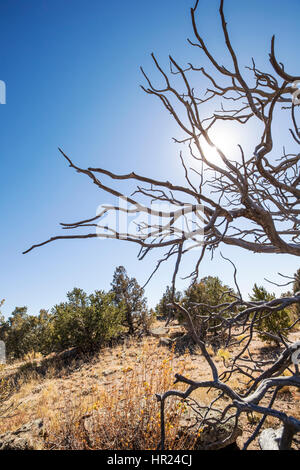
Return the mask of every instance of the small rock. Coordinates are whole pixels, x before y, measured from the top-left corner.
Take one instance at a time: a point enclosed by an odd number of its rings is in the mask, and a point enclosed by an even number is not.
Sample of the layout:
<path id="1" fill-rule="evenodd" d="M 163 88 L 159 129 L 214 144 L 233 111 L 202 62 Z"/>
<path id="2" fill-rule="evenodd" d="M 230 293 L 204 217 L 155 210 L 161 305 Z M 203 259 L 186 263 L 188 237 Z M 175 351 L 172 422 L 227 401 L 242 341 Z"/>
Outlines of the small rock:
<path id="1" fill-rule="evenodd" d="M 163 327 L 157 327 L 159 328 L 150 329 L 149 333 L 153 336 L 156 337 L 161 338 L 159 337 L 167 336 L 169 331 L 169 328 Z"/>
<path id="2" fill-rule="evenodd" d="M 261 434 L 259 438 L 259 443 L 261 450 L 279 450 L 280 442 L 282 436 L 283 428 L 283 427 L 278 428 L 280 429 L 275 430 L 271 428 L 265 429 Z"/>
<path id="3" fill-rule="evenodd" d="M 200 427 L 201 431 L 196 439 L 195 450 L 219 450 L 235 443 L 238 437 L 242 435 L 242 430 L 238 425 L 235 429 L 235 418 L 227 420 L 228 416 L 227 415 L 225 423 L 220 423 L 218 422 L 222 414 L 222 412 L 218 410 L 211 410 L 202 422 L 202 416 L 204 417 L 205 410 L 201 410 L 201 415 L 190 410 L 189 410 L 186 416 L 182 417 L 180 420 L 180 427 L 179 436 L 185 435 L 183 436 L 194 438 Z"/>
<path id="4" fill-rule="evenodd" d="M 113 368 L 105 370 L 102 372 L 103 377 L 104 375 L 105 377 L 113 374 L 120 370 L 121 369 L 116 368 Z"/>
<path id="5" fill-rule="evenodd" d="M 44 449 L 44 437 L 45 433 L 42 419 L 38 419 L 24 425 L 15 431 L 5 433 L 0 436 L 0 450 L 40 450 Z"/>

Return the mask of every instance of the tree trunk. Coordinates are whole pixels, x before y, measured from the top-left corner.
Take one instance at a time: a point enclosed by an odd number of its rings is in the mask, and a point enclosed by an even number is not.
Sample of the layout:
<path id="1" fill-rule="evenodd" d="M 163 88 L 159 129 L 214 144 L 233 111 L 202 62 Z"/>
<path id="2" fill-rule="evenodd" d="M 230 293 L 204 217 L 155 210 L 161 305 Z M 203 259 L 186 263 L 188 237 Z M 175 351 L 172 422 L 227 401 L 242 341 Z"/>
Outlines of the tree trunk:
<path id="1" fill-rule="evenodd" d="M 281 450 L 290 450 L 292 443 L 293 437 L 295 433 L 295 431 L 293 427 L 286 424 L 285 423 L 283 430 L 279 446 L 280 451 Z"/>

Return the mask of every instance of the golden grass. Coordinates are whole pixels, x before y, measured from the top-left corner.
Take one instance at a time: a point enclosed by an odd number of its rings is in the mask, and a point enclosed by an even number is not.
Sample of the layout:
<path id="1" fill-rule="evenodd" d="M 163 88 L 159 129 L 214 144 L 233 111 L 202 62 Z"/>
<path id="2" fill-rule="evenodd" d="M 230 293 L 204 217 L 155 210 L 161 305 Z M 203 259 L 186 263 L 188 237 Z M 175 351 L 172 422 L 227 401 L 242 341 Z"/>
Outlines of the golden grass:
<path id="1" fill-rule="evenodd" d="M 62 362 L 48 361 L 42 374 L 36 364 L 42 364 L 41 358 L 28 357 L 28 362 L 19 363 L 15 369 L 9 364 L 1 371 L 1 378 L 8 376 L 7 383 L 17 386 L 13 397 L 6 401 L 5 405 L 14 404 L 7 418 L 0 420 L 0 434 L 15 429 L 28 422 L 42 417 L 47 432 L 46 445 L 48 449 L 112 449 L 117 450 L 128 449 L 156 449 L 160 439 L 160 406 L 154 395 L 173 388 L 184 389 L 182 385 L 174 384 L 174 373 L 180 373 L 192 379 L 207 380 L 211 376 L 209 368 L 198 351 L 195 355 L 186 354 L 179 356 L 165 347 L 158 347 L 158 339 L 148 337 L 139 342 L 131 339 L 126 344 L 104 349 L 94 358 L 74 360 L 63 366 Z M 186 407 L 180 400 L 171 398 L 167 403 L 166 438 L 166 449 L 193 449 L 198 435 L 188 442 L 184 437 L 178 438 L 179 421 L 186 412 Z M 216 392 L 199 389 L 193 393 L 193 398 L 203 405 L 209 404 L 216 396 Z M 215 354 L 210 350 L 220 371 L 230 352 L 221 350 Z M 246 431 L 253 428 L 258 420 L 258 416 L 245 416 L 243 423 Z M 235 375 L 230 381 L 230 385 L 237 390 L 243 387 L 241 378 Z M 282 393 L 282 400 L 291 400 L 292 394 Z M 267 419 L 266 426 L 274 424 L 272 419 Z"/>
<path id="2" fill-rule="evenodd" d="M 52 413 L 48 422 L 48 444 L 50 448 L 73 449 L 105 449 L 134 450 L 145 449 L 152 450 L 156 449 L 160 438 L 160 407 L 154 395 L 174 387 L 174 368 L 175 362 L 179 373 L 184 373 L 186 369 L 186 357 L 176 362 L 173 350 L 161 356 L 151 343 L 145 342 L 136 356 L 137 364 L 128 364 L 124 360 L 124 366 L 119 372 L 119 377 L 113 382 L 109 388 L 104 388 L 99 384 L 94 385 L 90 394 L 84 398 L 76 397 L 68 406 L 63 408 L 62 413 Z M 168 403 L 166 414 L 167 421 L 166 428 L 167 433 L 166 446 L 171 449 L 181 449 L 188 445 L 183 438 L 179 439 L 177 435 L 177 431 L 180 418 L 186 410 L 179 400 L 173 400 Z M 133 357 L 133 352 L 128 350 L 127 357 Z M 194 442 L 190 442 L 189 447 L 193 447 Z"/>
<path id="3" fill-rule="evenodd" d="M 40 377 L 30 361 L 21 365 L 21 376 L 18 380 L 18 389 L 12 398 L 15 404 L 13 413 L 9 418 L 0 422 L 0 433 L 18 428 L 22 424 L 37 418 L 43 418 L 47 429 L 47 444 L 49 448 L 64 449 L 155 449 L 159 441 L 160 433 L 160 407 L 154 395 L 174 387 L 174 368 L 176 362 L 176 372 L 183 373 L 192 368 L 187 355 L 177 359 L 173 351 L 157 349 L 157 340 L 148 338 L 138 349 L 133 341 L 124 347 L 104 351 L 94 360 L 92 366 L 84 364 L 81 376 L 75 376 L 75 372 L 68 376 L 69 370 L 60 369 L 58 377 L 53 367 L 48 370 L 44 378 Z M 181 415 L 184 411 L 177 400 L 172 400 L 167 408 L 167 441 L 170 448 L 182 448 L 182 443 L 178 442 L 176 428 Z M 103 373 L 112 363 L 116 366 L 107 378 L 108 382 L 104 382 Z M 86 380 L 87 375 L 90 379 Z"/>

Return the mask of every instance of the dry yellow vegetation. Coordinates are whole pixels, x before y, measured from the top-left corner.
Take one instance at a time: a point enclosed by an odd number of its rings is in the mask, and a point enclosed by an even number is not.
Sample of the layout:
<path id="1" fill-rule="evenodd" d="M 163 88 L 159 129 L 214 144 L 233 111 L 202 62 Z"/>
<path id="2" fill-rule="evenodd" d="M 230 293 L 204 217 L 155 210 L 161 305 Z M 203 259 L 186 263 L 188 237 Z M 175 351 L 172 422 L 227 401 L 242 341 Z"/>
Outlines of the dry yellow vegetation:
<path id="1" fill-rule="evenodd" d="M 2 369 L 1 376 L 8 387 L 13 387 L 13 394 L 5 402 L 5 408 L 10 407 L 4 418 L 0 420 L 0 434 L 19 428 L 21 425 L 39 418 L 44 420 L 46 432 L 46 446 L 50 449 L 156 449 L 160 439 L 160 410 L 155 394 L 174 388 L 182 389 L 182 384 L 174 385 L 174 373 L 178 372 L 190 378 L 200 378 L 204 380 L 210 378 L 210 371 L 199 351 L 193 353 L 175 354 L 174 350 L 158 346 L 158 338 L 145 337 L 139 340 L 131 339 L 123 344 L 104 349 L 92 357 L 80 356 L 66 361 L 58 357 L 30 357 L 25 361 L 9 365 Z M 185 442 L 184 437 L 178 438 L 178 428 L 180 419 L 186 411 L 185 406 L 179 399 L 169 400 L 167 412 L 167 433 L 166 446 L 170 449 L 193 449 L 194 441 Z M 281 407 L 296 416 L 300 416 L 299 397 L 293 391 L 285 390 L 280 394 Z M 216 392 L 198 389 L 192 397 L 202 404 L 207 406 L 215 396 Z M 244 415 L 242 421 L 243 435 L 240 439 L 244 441 L 257 421 L 257 417 Z M 223 363 L 230 356 L 230 351 L 221 350 L 215 353 L 210 349 L 216 363 L 222 371 Z M 240 390 L 244 387 L 241 378 L 236 377 L 231 382 L 232 386 Z M 264 426 L 277 425 L 269 417 Z M 264 346 L 257 341 L 256 348 Z M 254 443 L 250 447 L 254 448 L 258 445 Z"/>

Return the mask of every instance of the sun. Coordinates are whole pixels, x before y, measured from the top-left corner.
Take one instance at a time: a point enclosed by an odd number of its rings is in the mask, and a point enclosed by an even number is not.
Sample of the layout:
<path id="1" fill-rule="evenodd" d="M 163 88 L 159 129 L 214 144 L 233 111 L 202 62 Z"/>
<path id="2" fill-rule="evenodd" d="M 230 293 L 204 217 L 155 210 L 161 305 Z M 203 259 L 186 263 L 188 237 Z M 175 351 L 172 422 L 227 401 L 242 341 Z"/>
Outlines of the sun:
<path id="1" fill-rule="evenodd" d="M 210 138 L 214 145 L 212 146 L 207 143 L 203 137 L 201 143 L 204 153 L 206 159 L 212 162 L 216 162 L 217 160 L 221 160 L 218 150 L 222 151 L 226 157 L 230 160 L 236 160 L 240 152 L 238 145 L 238 138 L 235 132 L 223 129 L 210 134 Z"/>

